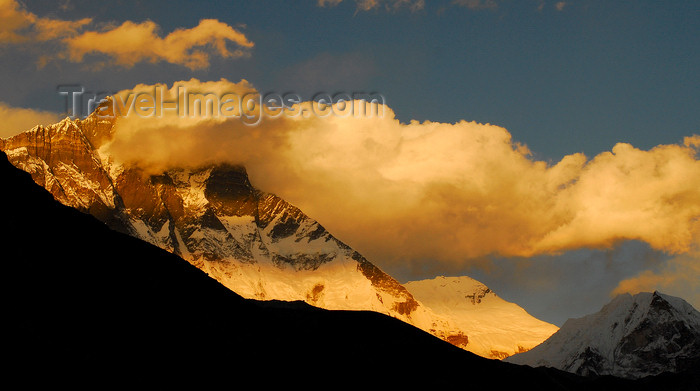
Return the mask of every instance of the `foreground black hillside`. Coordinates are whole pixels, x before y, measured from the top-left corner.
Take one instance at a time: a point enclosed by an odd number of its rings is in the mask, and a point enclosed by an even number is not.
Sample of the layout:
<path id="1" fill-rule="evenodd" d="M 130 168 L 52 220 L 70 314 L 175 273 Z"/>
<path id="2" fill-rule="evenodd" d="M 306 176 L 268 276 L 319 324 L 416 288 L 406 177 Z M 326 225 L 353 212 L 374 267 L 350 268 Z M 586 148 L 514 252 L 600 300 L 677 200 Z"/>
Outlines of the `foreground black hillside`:
<path id="1" fill-rule="evenodd" d="M 448 344 L 401 321 L 377 313 L 318 310 L 302 303 L 259 302 L 243 299 L 180 258 L 131 237 L 112 231 L 92 217 L 57 203 L 24 172 L 10 166 L 4 153 L 0 153 L 1 258 L 3 270 L 3 354 L 11 363 L 4 372 L 26 384 L 98 381 L 100 386 L 124 382 L 135 385 L 145 379 L 161 383 L 179 382 L 184 378 L 212 382 L 234 388 L 250 381 L 264 386 L 301 384 L 333 386 L 352 384 L 430 385 L 451 384 L 461 386 L 488 385 L 492 390 L 533 385 L 539 389 L 680 389 L 689 377 L 658 378 L 641 384 L 612 378 L 592 380 L 553 370 L 535 369 L 483 359 Z"/>

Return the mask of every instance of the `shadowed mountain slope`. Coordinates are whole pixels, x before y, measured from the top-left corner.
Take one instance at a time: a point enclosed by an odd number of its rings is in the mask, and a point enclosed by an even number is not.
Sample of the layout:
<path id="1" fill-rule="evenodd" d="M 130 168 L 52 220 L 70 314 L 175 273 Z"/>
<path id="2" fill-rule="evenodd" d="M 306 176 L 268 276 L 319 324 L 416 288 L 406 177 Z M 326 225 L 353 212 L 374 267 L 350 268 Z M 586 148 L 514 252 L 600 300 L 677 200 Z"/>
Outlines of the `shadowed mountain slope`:
<path id="1" fill-rule="evenodd" d="M 113 231 L 93 217 L 57 203 L 47 191 L 35 184 L 30 175 L 10 165 L 5 154 L 0 152 L 0 204 L 2 208 L 3 321 L 5 325 L 3 353 L 10 363 L 5 372 L 28 386 L 40 384 L 72 384 L 98 386 L 148 381 L 161 386 L 195 380 L 200 387 L 213 384 L 235 386 L 251 380 L 260 385 L 308 385 L 327 378 L 335 384 L 368 385 L 488 385 L 492 388 L 511 388 L 530 384 L 539 389 L 655 389 L 659 380 L 679 387 L 694 379 L 687 377 L 636 382 L 607 377 L 590 380 L 556 370 L 537 369 L 484 359 L 462 350 L 395 318 L 368 311 L 327 311 L 303 303 L 263 302 L 242 298 L 179 257 L 130 236 Z"/>
<path id="2" fill-rule="evenodd" d="M 227 164 L 172 168 L 156 173 L 146 174 L 135 164 L 118 163 L 104 145 L 118 130 L 118 119 L 102 117 L 95 112 L 84 119 L 66 119 L 47 126 L 40 125 L 7 139 L 0 139 L 0 147 L 14 166 L 27 172 L 60 203 L 92 215 L 112 229 L 145 241 L 181 257 L 244 298 L 262 300 L 303 301 L 316 307 L 331 310 L 375 311 L 404 321 L 457 346 L 487 358 L 500 358 L 532 348 L 543 341 L 557 329 L 554 325 L 545 324 L 513 305 L 516 312 L 520 311 L 517 328 L 523 333 L 495 332 L 491 325 L 503 323 L 494 302 L 487 300 L 465 312 L 446 311 L 439 314 L 419 300 L 404 286 L 297 208 L 279 197 L 256 188 L 250 182 L 245 167 Z M 480 314 L 487 324 L 471 319 Z"/>

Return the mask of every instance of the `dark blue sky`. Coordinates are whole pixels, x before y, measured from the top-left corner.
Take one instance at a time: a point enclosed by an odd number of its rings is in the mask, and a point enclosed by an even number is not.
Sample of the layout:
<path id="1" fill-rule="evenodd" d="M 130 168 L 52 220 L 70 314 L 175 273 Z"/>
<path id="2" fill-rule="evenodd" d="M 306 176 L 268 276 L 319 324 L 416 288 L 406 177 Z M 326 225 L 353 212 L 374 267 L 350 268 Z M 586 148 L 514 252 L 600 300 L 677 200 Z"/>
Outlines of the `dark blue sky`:
<path id="1" fill-rule="evenodd" d="M 72 0 L 59 7 L 55 1 L 26 1 L 27 9 L 41 16 L 73 19 L 90 16 L 98 23 L 152 20 L 160 25 L 164 35 L 179 27 L 194 27 L 202 18 L 215 18 L 241 29 L 256 44 L 248 59 L 214 59 L 208 69 L 192 71 L 174 64 L 141 64 L 129 69 L 117 67 L 97 71 L 66 62 L 53 63 L 38 71 L 30 61 L 31 53 L 3 53 L 4 70 L 0 80 L 6 87 L 0 99 L 12 105 L 58 109 L 62 103 L 54 92 L 56 83 L 80 83 L 89 88 L 110 90 L 128 88 L 137 83 L 169 82 L 194 77 L 213 80 L 223 77 L 235 81 L 245 78 L 264 91 L 294 91 L 308 97 L 319 91 L 374 91 L 383 94 L 402 122 L 413 119 L 446 122 L 465 120 L 505 126 L 517 141 L 527 144 L 539 158 L 556 161 L 563 155 L 584 151 L 589 157 L 609 149 L 617 142 L 628 142 L 642 149 L 680 141 L 683 137 L 700 132 L 700 76 L 700 1 L 568 1 L 560 12 L 553 1 L 498 1 L 496 8 L 472 9 L 455 5 L 448 1 L 428 1 L 424 8 L 415 12 L 408 9 L 359 11 L 354 1 L 347 0 L 334 7 L 319 7 L 316 1 L 127 1 L 93 2 Z M 22 62 L 27 79 L 7 71 Z"/>
<path id="2" fill-rule="evenodd" d="M 88 57 L 82 62 L 71 62 L 57 56 L 41 68 L 37 64 L 42 55 L 56 53 L 55 42 L 0 46 L 0 102 L 15 107 L 62 111 L 65 104 L 55 87 L 74 83 L 96 92 L 116 92 L 139 84 L 168 83 L 195 78 L 205 81 L 224 78 L 235 82 L 245 78 L 263 92 L 295 92 L 308 99 L 318 92 L 374 92 L 382 94 L 401 122 L 430 120 L 440 122 L 474 121 L 504 126 L 516 140 L 529 146 L 535 158 L 555 163 L 566 155 L 582 151 L 590 158 L 624 141 L 642 149 L 681 142 L 684 137 L 700 133 L 700 1 L 488 0 L 460 2 L 484 6 L 470 8 L 449 0 L 427 0 L 423 9 L 385 9 L 393 0 L 380 0 L 381 6 L 367 11 L 359 10 L 355 0 L 343 0 L 336 6 L 319 7 L 317 0 L 194 1 L 176 0 L 137 1 L 23 0 L 24 9 L 41 17 L 63 20 L 94 19 L 90 29 L 114 27 L 128 20 L 137 23 L 149 20 L 159 24 L 161 37 L 178 28 L 195 28 L 201 19 L 214 18 L 243 32 L 255 45 L 248 58 L 211 57 L 209 68 L 192 70 L 179 64 L 138 62 L 133 68 L 113 64 L 97 68 L 94 61 L 110 57 Z M 575 251 L 532 259 L 496 259 L 489 268 L 454 271 L 478 278 L 509 300 L 518 302 L 538 317 L 559 324 L 569 317 L 597 311 L 609 298 L 610 291 L 620 280 L 655 267 L 662 267 L 667 256 L 640 243 L 628 242 L 611 249 Z M 397 267 L 389 272 L 402 281 L 410 275 Z"/>

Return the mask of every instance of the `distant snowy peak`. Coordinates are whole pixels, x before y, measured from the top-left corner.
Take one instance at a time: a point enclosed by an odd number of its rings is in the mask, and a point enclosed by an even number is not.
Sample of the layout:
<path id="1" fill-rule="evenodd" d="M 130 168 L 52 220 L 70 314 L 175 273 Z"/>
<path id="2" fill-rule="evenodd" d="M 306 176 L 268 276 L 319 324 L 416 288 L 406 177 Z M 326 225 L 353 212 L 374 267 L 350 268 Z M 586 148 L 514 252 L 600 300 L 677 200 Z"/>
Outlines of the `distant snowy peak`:
<path id="1" fill-rule="evenodd" d="M 700 313 L 684 300 L 657 292 L 643 292 L 635 295 L 625 294 L 616 297 L 596 313 L 575 319 L 569 319 L 559 331 L 541 345 L 528 352 L 511 357 L 506 361 L 533 366 L 548 366 L 583 375 L 613 375 L 622 377 L 635 378 L 667 372 L 676 372 L 700 365 Z"/>
<path id="2" fill-rule="evenodd" d="M 433 279 L 409 282 L 404 284 L 417 300 L 430 308 L 439 315 L 449 319 L 468 335 L 466 349 L 485 357 L 501 359 L 520 352 L 526 351 L 538 345 L 558 330 L 556 326 L 535 318 L 516 304 L 503 300 L 484 284 L 468 276 L 452 277 L 441 276 Z"/>

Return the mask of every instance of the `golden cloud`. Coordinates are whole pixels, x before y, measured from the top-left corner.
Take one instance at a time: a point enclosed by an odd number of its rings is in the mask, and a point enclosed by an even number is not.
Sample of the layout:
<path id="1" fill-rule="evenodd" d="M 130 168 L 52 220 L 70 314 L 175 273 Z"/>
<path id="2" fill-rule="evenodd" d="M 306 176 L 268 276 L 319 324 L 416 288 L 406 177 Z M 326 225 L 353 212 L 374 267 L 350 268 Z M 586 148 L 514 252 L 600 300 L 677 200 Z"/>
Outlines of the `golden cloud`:
<path id="1" fill-rule="evenodd" d="M 0 43 L 20 43 L 30 41 L 45 41 L 62 38 L 69 36 L 75 35 L 79 30 L 92 21 L 89 17 L 75 21 L 67 21 L 40 17 L 23 9 L 15 0 L 0 0 Z"/>
<path id="2" fill-rule="evenodd" d="M 57 122 L 61 117 L 56 113 L 25 108 L 12 107 L 4 103 L 0 102 L 0 116 L 3 120 L 3 124 L 0 130 L 0 138 L 8 138 L 32 128 L 37 125 L 48 125 Z"/>
<path id="3" fill-rule="evenodd" d="M 215 19 L 202 19 L 196 27 L 176 29 L 162 38 L 159 33 L 160 27 L 152 21 L 137 22 L 125 21 L 121 25 L 108 27 L 99 31 L 85 29 L 93 20 L 88 18 L 73 21 L 38 17 L 34 14 L 25 10 L 14 0 L 0 0 L 0 43 L 13 44 L 28 42 L 55 42 L 61 47 L 55 54 L 44 54 L 39 60 L 39 67 L 54 59 L 68 59 L 74 62 L 83 62 L 85 55 L 96 54 L 106 55 L 117 65 L 130 67 L 139 62 L 146 61 L 153 63 L 163 61 L 184 66 L 193 69 L 206 68 L 209 64 L 211 56 L 216 55 L 225 58 L 236 58 L 249 55 L 249 51 L 254 45 L 243 33 L 226 24 Z"/>
<path id="4" fill-rule="evenodd" d="M 611 296 L 626 293 L 635 294 L 641 292 L 645 292 L 658 291 L 683 298 L 696 307 L 700 302 L 700 286 L 698 282 L 700 278 L 700 254 L 684 254 L 676 257 L 663 264 L 660 270 L 656 271 L 647 270 L 631 278 L 621 281 L 616 288 L 612 291 Z"/>
<path id="5" fill-rule="evenodd" d="M 119 118 L 115 139 L 103 148 L 117 160 L 156 171 L 175 166 L 224 162 L 246 164 L 252 182 L 263 190 L 273 192 L 295 204 L 343 240 L 370 258 L 384 264 L 430 260 L 452 265 L 464 264 L 488 255 L 523 256 L 554 253 L 582 247 L 608 247 L 622 240 L 642 240 L 659 250 L 679 254 L 693 250 L 700 236 L 700 163 L 697 159 L 698 136 L 693 136 L 676 145 L 661 145 L 646 151 L 621 143 L 591 159 L 581 154 L 568 155 L 555 164 L 533 159 L 527 147 L 513 140 L 508 130 L 498 126 L 464 121 L 453 123 L 422 122 L 400 123 L 387 106 L 385 116 L 286 116 L 263 120 L 256 126 L 246 126 L 239 119 L 211 118 Z M 236 83 L 222 80 L 205 85 L 194 79 L 176 83 L 200 90 L 252 89 L 248 82 Z"/>
<path id="6" fill-rule="evenodd" d="M 204 19 L 195 27 L 188 29 L 177 29 L 163 38 L 158 35 L 159 26 L 150 20 L 140 23 L 127 21 L 119 26 L 103 31 L 89 31 L 65 40 L 69 50 L 69 60 L 80 63 L 86 54 L 105 54 L 114 59 L 117 64 L 129 67 L 141 61 L 155 62 L 164 61 L 185 66 L 191 69 L 205 68 L 209 65 L 210 53 L 205 49 L 210 48 L 216 54 L 224 58 L 245 56 L 254 45 L 245 35 L 226 24 L 214 19 Z M 227 46 L 227 42 L 232 42 L 237 49 L 230 50 Z"/>

